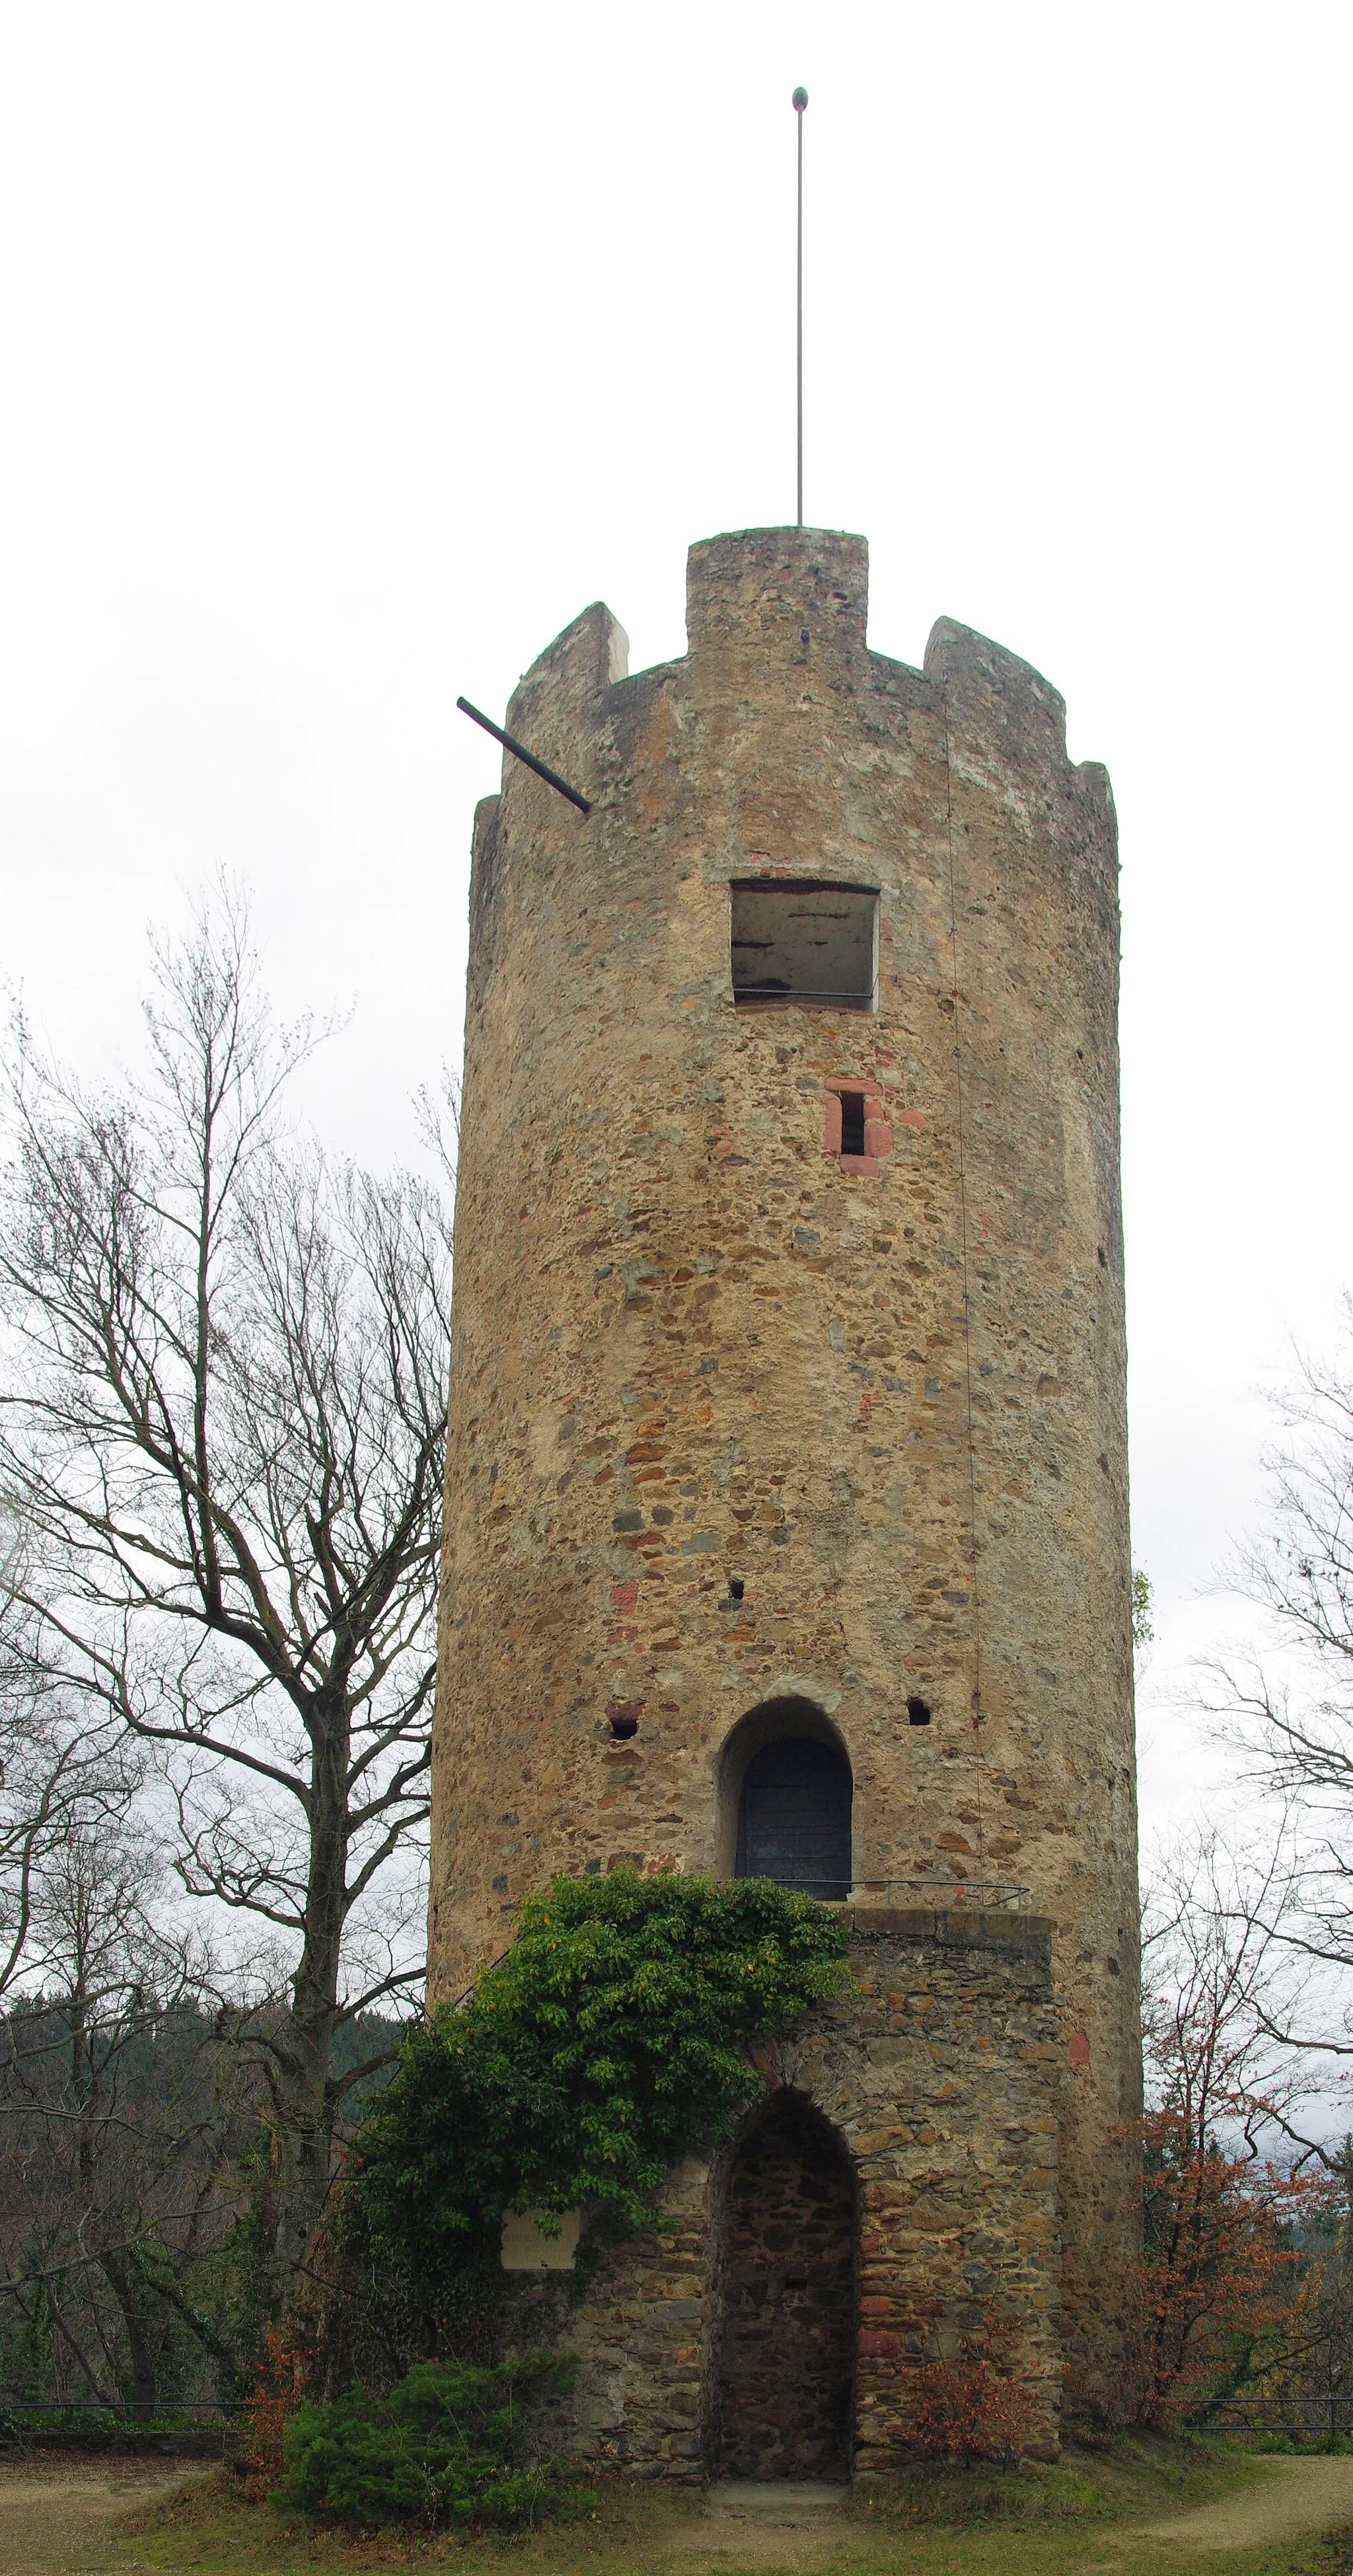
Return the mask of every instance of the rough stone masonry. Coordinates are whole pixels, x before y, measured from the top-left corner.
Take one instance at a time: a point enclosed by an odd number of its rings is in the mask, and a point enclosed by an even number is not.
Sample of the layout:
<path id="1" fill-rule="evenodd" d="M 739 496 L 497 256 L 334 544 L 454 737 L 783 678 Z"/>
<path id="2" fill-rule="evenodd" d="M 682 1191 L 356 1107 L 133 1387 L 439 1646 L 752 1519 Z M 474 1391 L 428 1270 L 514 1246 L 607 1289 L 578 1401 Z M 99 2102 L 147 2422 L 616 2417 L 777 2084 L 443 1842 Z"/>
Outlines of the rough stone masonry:
<path id="1" fill-rule="evenodd" d="M 1067 761 L 1062 700 L 1031 668 L 972 632 L 941 620 L 919 672 L 868 649 L 866 545 L 834 531 L 770 529 L 718 537 L 691 550 L 686 657 L 631 677 L 611 613 L 589 608 L 525 675 L 507 724 L 593 802 L 586 818 L 514 761 L 476 816 L 449 1421 L 448 1526 L 435 1744 L 431 1994 L 450 1999 L 509 1941 L 520 1896 L 559 1870 L 601 1872 L 620 1859 L 731 1874 L 747 1764 L 780 1738 L 811 1736 L 849 1762 L 852 1995 L 806 2027 L 736 2149 L 675 2183 L 678 2237 L 612 2254 L 577 2293 L 578 2441 L 661 2475 L 800 2458 L 878 2467 L 904 2448 L 916 2368 L 967 2337 L 996 2332 L 1035 2394 L 1045 2448 L 1066 2405 L 1114 2413 L 1138 2220 L 1137 1915 L 1118 1113 L 1116 840 L 1106 773 Z M 837 2357 L 842 2422 L 798 2399 L 798 2435 L 756 2413 L 768 2300 L 787 2339 Z M 796 2268 L 757 2237 L 754 2173 L 784 2214 L 795 2155 L 819 2253 Z M 773 961 L 776 989 L 734 988 L 739 903 L 744 947 Z M 848 2262 L 827 2221 L 849 2211 Z"/>

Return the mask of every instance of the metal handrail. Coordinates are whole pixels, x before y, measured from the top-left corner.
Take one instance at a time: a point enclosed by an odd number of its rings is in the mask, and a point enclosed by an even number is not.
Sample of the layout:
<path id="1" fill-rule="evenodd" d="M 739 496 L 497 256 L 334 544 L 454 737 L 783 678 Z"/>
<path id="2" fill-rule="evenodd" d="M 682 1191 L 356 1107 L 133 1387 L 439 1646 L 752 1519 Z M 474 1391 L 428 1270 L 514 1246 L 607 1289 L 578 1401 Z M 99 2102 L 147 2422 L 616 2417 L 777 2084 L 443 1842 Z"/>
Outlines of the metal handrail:
<path id="1" fill-rule="evenodd" d="M 852 1878 L 847 1882 L 835 1879 L 830 1871 L 822 1870 L 814 1873 L 750 1872 L 746 1875 L 772 1877 L 773 1883 L 789 1888 L 807 1888 L 841 1884 L 846 1892 L 834 1902 L 858 1902 L 865 1894 L 883 1891 L 885 1903 L 893 1901 L 894 1892 L 903 1892 L 936 1902 L 935 1891 L 945 1891 L 946 1902 L 958 1906 L 977 1904 L 983 1908 L 998 1910 L 1022 1910 L 1029 1902 L 1030 1888 L 1012 1883 L 940 1878 Z"/>
<path id="2" fill-rule="evenodd" d="M 796 987 L 784 990 L 752 986 L 740 986 L 735 983 L 733 989 L 735 1003 L 758 1002 L 780 1003 L 807 1000 L 819 1000 L 862 1008 L 873 1008 L 875 991 L 820 989 Z"/>
<path id="3" fill-rule="evenodd" d="M 852 1882 L 851 1899 L 861 1890 L 883 1889 L 890 1902 L 894 1891 L 928 1894 L 937 1889 L 947 1890 L 950 1901 L 959 1906 L 976 1903 L 985 1908 L 1020 1910 L 1027 1906 L 1030 1896 L 1030 1888 L 1015 1883 L 929 1878 L 857 1880 Z"/>

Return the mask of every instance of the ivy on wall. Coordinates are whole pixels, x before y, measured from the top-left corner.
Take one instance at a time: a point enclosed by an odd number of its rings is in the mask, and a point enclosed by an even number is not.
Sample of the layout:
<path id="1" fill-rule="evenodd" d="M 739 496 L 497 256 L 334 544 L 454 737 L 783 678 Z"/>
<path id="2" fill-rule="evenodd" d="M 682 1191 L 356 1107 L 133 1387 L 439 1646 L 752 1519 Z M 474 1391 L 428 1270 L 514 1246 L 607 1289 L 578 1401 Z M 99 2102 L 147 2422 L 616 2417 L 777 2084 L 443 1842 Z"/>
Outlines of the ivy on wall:
<path id="1" fill-rule="evenodd" d="M 557 2214 L 585 2204 L 612 2234 L 652 2223 L 652 2197 L 673 2164 L 696 2144 L 726 2136 L 760 2082 L 748 2053 L 754 2044 L 783 2036 L 810 2005 L 838 1993 L 846 1977 L 847 1928 L 842 1916 L 763 1879 L 716 1884 L 672 1871 L 653 1876 L 622 1868 L 598 1879 L 561 1878 L 522 1905 L 512 1949 L 482 1976 L 466 2006 L 441 2011 L 406 2040 L 399 2069 L 354 2140 L 347 2197 L 367 2254 L 436 2269 L 483 2259 L 509 2207 Z"/>

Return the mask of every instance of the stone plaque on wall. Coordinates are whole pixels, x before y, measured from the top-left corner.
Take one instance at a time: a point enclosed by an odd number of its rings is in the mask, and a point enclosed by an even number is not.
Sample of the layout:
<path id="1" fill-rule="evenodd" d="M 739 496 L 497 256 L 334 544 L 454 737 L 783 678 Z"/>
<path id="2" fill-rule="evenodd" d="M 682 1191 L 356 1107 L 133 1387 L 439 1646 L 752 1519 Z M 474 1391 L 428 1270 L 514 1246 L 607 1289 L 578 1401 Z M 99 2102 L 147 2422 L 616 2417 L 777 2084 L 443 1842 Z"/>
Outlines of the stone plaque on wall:
<path id="1" fill-rule="evenodd" d="M 501 2246 L 501 2266 L 508 2271 L 573 2270 L 580 2231 L 581 2213 L 575 2209 L 562 2215 L 552 2223 L 558 2232 L 547 2233 L 540 2214 L 507 2212 L 503 2219 Z"/>

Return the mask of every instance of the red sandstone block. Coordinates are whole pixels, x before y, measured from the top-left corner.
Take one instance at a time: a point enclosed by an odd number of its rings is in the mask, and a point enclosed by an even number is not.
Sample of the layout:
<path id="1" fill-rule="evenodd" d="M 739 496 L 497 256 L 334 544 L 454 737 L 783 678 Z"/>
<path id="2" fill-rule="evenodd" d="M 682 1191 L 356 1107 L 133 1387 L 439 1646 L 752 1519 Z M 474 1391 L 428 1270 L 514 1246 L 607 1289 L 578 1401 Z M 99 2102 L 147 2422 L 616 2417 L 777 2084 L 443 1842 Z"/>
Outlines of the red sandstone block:
<path id="1" fill-rule="evenodd" d="M 901 2337 L 894 2333 L 871 2331 L 861 2331 L 858 2341 L 858 2349 L 861 2357 L 896 2357 L 901 2351 Z"/>

